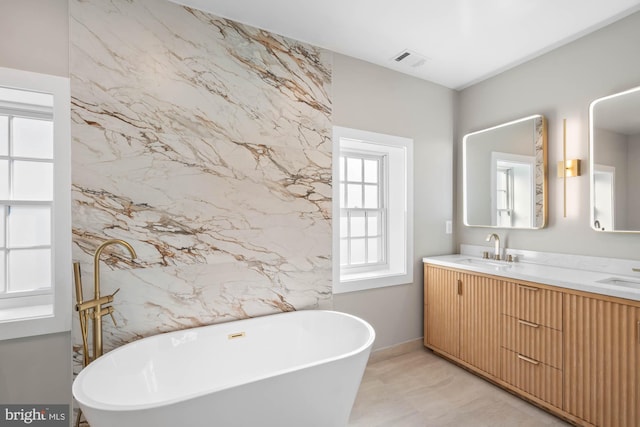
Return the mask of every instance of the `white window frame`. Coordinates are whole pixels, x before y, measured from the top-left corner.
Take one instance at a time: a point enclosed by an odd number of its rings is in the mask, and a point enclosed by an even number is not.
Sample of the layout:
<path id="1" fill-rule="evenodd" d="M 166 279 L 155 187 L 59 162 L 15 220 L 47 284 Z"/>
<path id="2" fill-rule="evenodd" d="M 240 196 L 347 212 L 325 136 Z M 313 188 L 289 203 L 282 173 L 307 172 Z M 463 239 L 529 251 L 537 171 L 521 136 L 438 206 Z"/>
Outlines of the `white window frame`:
<path id="1" fill-rule="evenodd" d="M 71 291 L 72 273 L 71 250 L 71 196 L 70 123 L 70 86 L 68 78 L 0 67 L 0 87 L 52 94 L 54 99 L 53 112 L 54 151 L 53 156 L 54 172 L 52 214 L 52 236 L 51 240 L 52 260 L 52 283 L 51 290 L 46 292 L 38 291 L 21 293 L 14 297 L 0 299 L 0 340 L 10 339 L 68 331 L 71 329 Z"/>
<path id="2" fill-rule="evenodd" d="M 381 155 L 387 159 L 384 173 L 387 214 L 385 236 L 387 259 L 376 268 L 340 268 L 340 215 L 339 164 L 338 160 L 333 162 L 333 202 L 333 293 L 336 294 L 413 283 L 413 139 L 336 126 L 333 129 L 333 159 L 339 159 L 341 151 L 349 151 Z"/>

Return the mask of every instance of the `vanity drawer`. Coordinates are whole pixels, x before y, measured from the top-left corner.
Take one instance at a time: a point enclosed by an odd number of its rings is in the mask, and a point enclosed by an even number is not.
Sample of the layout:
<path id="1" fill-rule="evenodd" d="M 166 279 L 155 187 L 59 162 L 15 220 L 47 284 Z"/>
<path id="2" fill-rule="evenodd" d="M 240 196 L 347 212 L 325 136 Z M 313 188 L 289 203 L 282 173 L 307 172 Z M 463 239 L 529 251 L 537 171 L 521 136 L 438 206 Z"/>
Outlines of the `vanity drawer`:
<path id="1" fill-rule="evenodd" d="M 519 319 L 555 329 L 562 330 L 562 302 L 563 294 L 560 292 L 553 291 L 532 285 L 527 285 L 515 283 L 508 283 L 503 294 L 502 309 L 502 313 Z"/>
<path id="2" fill-rule="evenodd" d="M 534 359 L 503 348 L 502 351 L 502 377 L 504 381 L 530 394 L 561 409 L 563 403 L 562 392 L 562 371 Z"/>
<path id="3" fill-rule="evenodd" d="M 562 368 L 563 357 L 562 332 L 554 329 L 550 328 L 531 322 L 519 319 L 503 314 L 501 319 L 502 325 L 502 347 L 536 360 L 561 370 Z"/>

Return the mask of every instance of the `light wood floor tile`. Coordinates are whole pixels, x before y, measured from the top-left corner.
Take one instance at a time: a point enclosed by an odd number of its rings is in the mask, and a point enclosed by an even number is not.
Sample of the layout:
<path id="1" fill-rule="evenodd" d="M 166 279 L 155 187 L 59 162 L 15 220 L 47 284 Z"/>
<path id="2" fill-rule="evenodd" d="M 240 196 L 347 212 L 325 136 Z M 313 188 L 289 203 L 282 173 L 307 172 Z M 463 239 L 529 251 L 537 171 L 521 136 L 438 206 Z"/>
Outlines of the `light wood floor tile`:
<path id="1" fill-rule="evenodd" d="M 420 349 L 396 357 L 371 363 L 367 367 L 350 419 L 349 427 L 512 427 L 569 426 L 561 420 L 452 364 L 425 349 Z"/>

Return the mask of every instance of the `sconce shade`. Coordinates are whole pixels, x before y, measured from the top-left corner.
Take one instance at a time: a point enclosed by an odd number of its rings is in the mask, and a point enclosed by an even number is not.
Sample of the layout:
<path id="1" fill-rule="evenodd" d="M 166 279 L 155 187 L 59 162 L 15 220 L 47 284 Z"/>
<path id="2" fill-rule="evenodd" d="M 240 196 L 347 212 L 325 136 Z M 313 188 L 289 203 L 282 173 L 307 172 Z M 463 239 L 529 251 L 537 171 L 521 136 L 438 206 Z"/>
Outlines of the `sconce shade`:
<path id="1" fill-rule="evenodd" d="M 559 161 L 557 165 L 557 174 L 558 178 L 564 178 L 564 171 L 566 171 L 566 177 L 576 177 L 581 175 L 581 171 L 580 166 L 581 162 L 580 159 L 572 159 L 564 161 Z"/>

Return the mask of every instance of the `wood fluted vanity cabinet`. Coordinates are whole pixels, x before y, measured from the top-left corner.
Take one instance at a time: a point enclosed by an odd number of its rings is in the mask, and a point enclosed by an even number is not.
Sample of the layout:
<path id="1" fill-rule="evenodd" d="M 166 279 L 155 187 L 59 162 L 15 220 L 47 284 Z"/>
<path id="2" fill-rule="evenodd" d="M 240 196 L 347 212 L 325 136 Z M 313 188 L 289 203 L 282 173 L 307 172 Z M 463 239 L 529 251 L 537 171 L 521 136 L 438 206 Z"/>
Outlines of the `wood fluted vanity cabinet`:
<path id="1" fill-rule="evenodd" d="M 546 285 L 469 272 L 425 263 L 425 346 L 483 377 L 578 426 L 591 427 L 640 427 L 640 302 Z"/>
<path id="2" fill-rule="evenodd" d="M 579 295 L 565 295 L 564 310 L 566 314 L 564 322 L 565 340 L 564 399 L 564 410 L 593 425 L 611 427 L 640 427 L 640 304 L 632 302 L 626 304 L 617 299 Z"/>
<path id="3" fill-rule="evenodd" d="M 425 264 L 425 346 L 461 361 L 493 376 L 497 376 L 500 370 L 500 297 L 502 290 L 502 282 L 496 279 Z"/>

